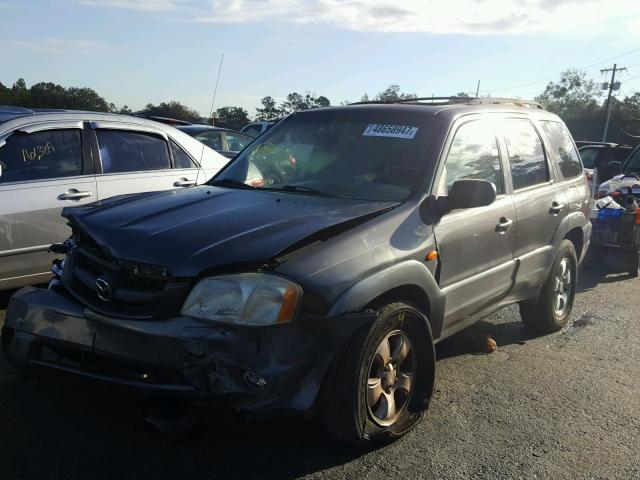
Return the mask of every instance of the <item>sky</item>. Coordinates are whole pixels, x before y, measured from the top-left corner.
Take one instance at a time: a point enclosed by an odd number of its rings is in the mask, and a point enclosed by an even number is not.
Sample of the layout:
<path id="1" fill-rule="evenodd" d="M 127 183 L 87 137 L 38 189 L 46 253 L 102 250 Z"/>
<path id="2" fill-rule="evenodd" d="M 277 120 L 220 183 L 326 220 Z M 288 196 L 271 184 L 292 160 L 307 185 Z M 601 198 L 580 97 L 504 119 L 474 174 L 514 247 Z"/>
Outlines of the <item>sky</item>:
<path id="1" fill-rule="evenodd" d="M 291 91 L 327 96 L 333 104 L 359 100 L 365 92 L 371 97 L 391 84 L 399 84 L 402 91 L 425 96 L 444 96 L 463 91 L 474 92 L 480 79 L 480 95 L 532 98 L 567 68 L 581 68 L 600 83 L 607 77 L 598 70 L 618 64 L 629 68 L 619 74 L 621 97 L 640 90 L 640 0 L 161 0 L 0 0 L 0 43 L 3 47 L 0 63 L 0 83 L 10 86 L 21 76 L 29 85 L 41 81 L 93 88 L 109 102 L 139 110 L 148 103 L 177 100 L 208 116 L 222 54 L 224 61 L 214 107 L 243 106 L 252 116 L 262 97 L 269 95 L 280 101 Z"/>

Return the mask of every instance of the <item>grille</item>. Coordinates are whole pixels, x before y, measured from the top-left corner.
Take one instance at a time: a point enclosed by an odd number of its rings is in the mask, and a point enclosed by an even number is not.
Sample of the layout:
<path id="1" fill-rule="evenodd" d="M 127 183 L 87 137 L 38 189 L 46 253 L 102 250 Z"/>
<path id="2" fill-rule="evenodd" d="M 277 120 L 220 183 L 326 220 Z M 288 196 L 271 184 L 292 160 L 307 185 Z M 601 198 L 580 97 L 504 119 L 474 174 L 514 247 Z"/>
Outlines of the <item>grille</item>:
<path id="1" fill-rule="evenodd" d="M 182 387 L 186 390 L 191 389 L 180 371 L 176 369 L 161 368 L 125 361 L 119 360 L 89 352 L 71 349 L 56 345 L 50 345 L 42 344 L 35 348 L 30 361 L 37 364 L 65 369 L 71 369 L 92 375 L 96 375 L 126 382 L 134 382 L 139 384 Z"/>
<path id="2" fill-rule="evenodd" d="M 92 310 L 108 316 L 123 318 L 142 319 L 162 318 L 177 315 L 186 296 L 188 283 L 176 281 L 166 267 L 138 263 L 111 257 L 90 242 L 86 242 L 75 247 L 66 259 L 63 277 L 63 283 L 69 292 Z M 101 281 L 103 288 L 98 287 Z"/>

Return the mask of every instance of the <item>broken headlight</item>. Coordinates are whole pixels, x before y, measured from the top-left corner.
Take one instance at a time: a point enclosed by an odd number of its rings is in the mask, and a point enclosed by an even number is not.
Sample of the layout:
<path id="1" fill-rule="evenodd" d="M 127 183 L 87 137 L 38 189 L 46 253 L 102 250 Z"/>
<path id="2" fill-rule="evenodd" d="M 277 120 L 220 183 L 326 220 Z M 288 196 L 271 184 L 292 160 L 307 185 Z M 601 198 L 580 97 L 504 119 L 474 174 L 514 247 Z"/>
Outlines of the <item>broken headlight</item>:
<path id="1" fill-rule="evenodd" d="M 183 315 L 231 324 L 260 326 L 291 322 L 296 312 L 302 291 L 299 285 L 281 277 L 269 274 L 252 273 L 215 276 L 202 279 L 191 291 L 181 310 Z"/>

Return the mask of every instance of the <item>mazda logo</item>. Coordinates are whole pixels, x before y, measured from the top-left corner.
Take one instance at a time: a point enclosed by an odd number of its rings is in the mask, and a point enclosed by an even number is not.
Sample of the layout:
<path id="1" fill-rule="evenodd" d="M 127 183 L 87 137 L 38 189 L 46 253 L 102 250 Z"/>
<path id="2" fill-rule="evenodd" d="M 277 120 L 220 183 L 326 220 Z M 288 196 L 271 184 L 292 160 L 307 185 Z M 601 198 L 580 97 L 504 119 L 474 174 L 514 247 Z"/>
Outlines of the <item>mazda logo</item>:
<path id="1" fill-rule="evenodd" d="M 97 295 L 102 301 L 108 302 L 112 300 L 113 292 L 111 287 L 107 281 L 101 278 L 100 278 L 95 281 Z"/>

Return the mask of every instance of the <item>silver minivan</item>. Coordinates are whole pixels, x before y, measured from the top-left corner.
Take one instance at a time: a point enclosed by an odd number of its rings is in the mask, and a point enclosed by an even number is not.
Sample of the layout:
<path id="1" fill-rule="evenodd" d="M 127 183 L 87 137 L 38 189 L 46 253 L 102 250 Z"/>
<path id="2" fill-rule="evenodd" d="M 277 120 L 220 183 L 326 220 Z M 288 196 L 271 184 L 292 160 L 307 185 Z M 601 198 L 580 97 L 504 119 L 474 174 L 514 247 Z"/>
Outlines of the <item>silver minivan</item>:
<path id="1" fill-rule="evenodd" d="M 53 256 L 46 251 L 52 243 L 64 241 L 71 233 L 60 214 L 63 207 L 81 205 L 118 195 L 188 187 L 206 182 L 227 163 L 228 159 L 186 134 L 170 126 L 132 116 L 75 111 L 33 110 L 16 107 L 0 107 L 0 291 L 47 281 L 50 276 L 49 270 Z"/>

